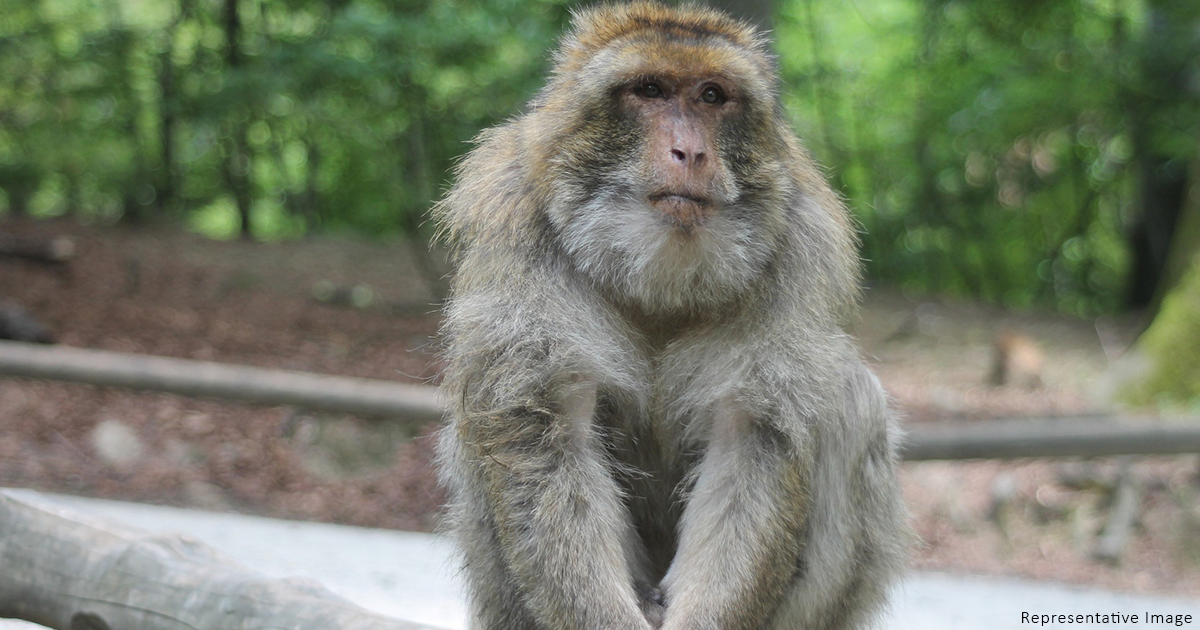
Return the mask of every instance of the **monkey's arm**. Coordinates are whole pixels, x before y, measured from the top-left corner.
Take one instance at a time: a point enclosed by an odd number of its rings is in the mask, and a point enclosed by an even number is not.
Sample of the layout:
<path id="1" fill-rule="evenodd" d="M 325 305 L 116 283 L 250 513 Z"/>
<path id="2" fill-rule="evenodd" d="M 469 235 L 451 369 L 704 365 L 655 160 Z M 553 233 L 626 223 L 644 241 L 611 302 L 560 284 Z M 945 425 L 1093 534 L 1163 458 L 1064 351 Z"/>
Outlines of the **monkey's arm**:
<path id="1" fill-rule="evenodd" d="M 803 529 L 810 507 L 808 492 L 812 455 L 793 437 L 727 403 L 716 413 L 712 434 L 681 521 L 679 550 L 663 582 L 668 604 L 664 630 L 753 630 L 763 627 L 797 573 Z"/>
<path id="2" fill-rule="evenodd" d="M 474 582 L 476 627 L 489 630 L 515 628 L 541 628 L 590 630 L 650 630 L 635 593 L 628 560 L 635 537 L 617 485 L 592 423 L 597 393 L 594 383 L 546 383 L 542 394 L 531 390 L 522 402 L 494 400 L 485 410 L 469 411 L 455 419 L 449 461 L 467 486 L 457 493 L 451 519 L 461 521 L 457 526 L 467 561 L 467 577 Z M 511 388 L 492 382 L 484 372 L 476 382 L 496 396 Z M 508 374 L 522 372 L 510 363 Z"/>
<path id="3" fill-rule="evenodd" d="M 848 357 L 842 369 L 816 370 L 809 366 L 801 371 L 819 383 L 829 405 L 815 415 L 804 399 L 792 399 L 768 394 L 802 390 L 779 382 L 758 388 L 758 413 L 749 413 L 734 403 L 717 410 L 707 451 L 698 467 L 695 485 L 682 518 L 678 553 L 663 583 L 667 602 L 665 630 L 841 629 L 862 627 L 878 610 L 892 581 L 903 566 L 907 537 L 896 469 L 897 431 L 888 412 L 882 387 L 862 362 Z"/>

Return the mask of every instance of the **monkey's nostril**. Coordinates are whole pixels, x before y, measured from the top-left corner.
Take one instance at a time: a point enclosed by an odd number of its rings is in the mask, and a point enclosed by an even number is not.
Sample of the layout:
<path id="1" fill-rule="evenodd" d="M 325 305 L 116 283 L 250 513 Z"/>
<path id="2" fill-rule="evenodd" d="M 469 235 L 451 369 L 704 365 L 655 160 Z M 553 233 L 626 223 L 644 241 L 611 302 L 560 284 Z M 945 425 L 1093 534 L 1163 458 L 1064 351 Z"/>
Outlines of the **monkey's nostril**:
<path id="1" fill-rule="evenodd" d="M 681 164 L 685 164 L 687 162 L 687 158 L 686 154 L 682 151 L 677 149 L 672 149 L 670 152 L 675 161 Z"/>

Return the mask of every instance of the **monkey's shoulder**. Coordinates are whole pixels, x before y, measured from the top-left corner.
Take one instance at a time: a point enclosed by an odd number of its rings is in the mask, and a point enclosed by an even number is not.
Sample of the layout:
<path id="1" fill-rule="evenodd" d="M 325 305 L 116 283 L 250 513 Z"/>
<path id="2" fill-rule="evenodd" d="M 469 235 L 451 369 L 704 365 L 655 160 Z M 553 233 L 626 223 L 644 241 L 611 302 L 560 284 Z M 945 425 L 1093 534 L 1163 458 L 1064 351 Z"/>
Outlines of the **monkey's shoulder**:
<path id="1" fill-rule="evenodd" d="M 520 117 L 502 125 L 482 131 L 475 140 L 476 146 L 457 166 L 454 185 L 432 210 L 432 215 L 439 228 L 439 238 L 458 252 L 506 244 L 510 246 L 535 241 L 540 225 L 538 209 L 545 194 L 536 177 L 531 176 Z"/>

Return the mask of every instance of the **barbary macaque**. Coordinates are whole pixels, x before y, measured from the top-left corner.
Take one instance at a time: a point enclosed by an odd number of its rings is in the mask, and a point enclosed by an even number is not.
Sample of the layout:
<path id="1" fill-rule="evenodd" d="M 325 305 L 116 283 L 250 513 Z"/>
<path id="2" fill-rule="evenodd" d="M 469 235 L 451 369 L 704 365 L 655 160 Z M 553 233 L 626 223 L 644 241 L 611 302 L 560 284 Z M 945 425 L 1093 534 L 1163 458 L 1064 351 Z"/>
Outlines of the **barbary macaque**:
<path id="1" fill-rule="evenodd" d="M 443 331 L 447 363 L 442 390 L 451 411 L 439 441 L 439 470 L 450 495 L 446 523 L 461 550 L 474 630 L 809 630 L 865 627 L 875 618 L 904 561 L 905 525 L 896 472 L 897 432 L 882 389 L 840 327 L 858 298 L 859 264 L 852 221 L 784 120 L 774 63 L 764 38 L 751 27 L 713 10 L 639 3 L 582 9 L 560 45 L 548 83 L 520 117 L 482 133 L 435 213 L 458 264 Z"/>

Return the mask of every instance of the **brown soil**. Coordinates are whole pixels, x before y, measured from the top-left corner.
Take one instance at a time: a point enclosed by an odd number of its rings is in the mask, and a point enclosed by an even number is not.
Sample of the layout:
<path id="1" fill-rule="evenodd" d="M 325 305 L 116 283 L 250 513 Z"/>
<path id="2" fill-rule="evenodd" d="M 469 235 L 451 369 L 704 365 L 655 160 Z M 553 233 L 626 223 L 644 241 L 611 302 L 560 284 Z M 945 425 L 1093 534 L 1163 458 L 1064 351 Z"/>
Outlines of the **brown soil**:
<path id="1" fill-rule="evenodd" d="M 409 246 L 328 238 L 276 244 L 217 242 L 172 230 L 79 226 L 66 221 L 24 222 L 0 222 L 0 232 L 31 239 L 69 234 L 75 240 L 78 255 L 63 268 L 0 258 L 0 299 L 18 302 L 50 327 L 65 345 L 413 382 L 435 379 L 437 314 L 429 288 L 414 269 Z M 0 378 L 0 484 L 76 494 L 381 527 L 430 530 L 442 498 L 430 466 L 433 427 L 405 428 L 401 423 L 279 408 L 266 408 L 60 383 Z M 1140 458 L 1132 467 L 1144 487 L 1139 528 L 1118 566 L 1094 561 L 1089 552 L 1107 517 L 1118 462 L 1112 459 L 1084 463 L 1050 461 L 905 463 L 902 476 L 914 528 L 922 541 L 913 553 L 913 567 L 1063 580 L 1133 590 L 1200 595 L 1200 490 L 1196 457 Z M 1018 314 L 979 305 L 907 298 L 887 291 L 871 291 L 855 328 L 872 363 L 910 423 L 1009 416 L 1073 415 L 1105 408 L 1097 380 L 1136 334 L 1134 323 L 1117 320 L 1083 321 L 1036 313 Z M 1015 330 L 1040 348 L 1045 357 L 1039 384 L 988 385 L 995 336 L 1002 330 Z M 319 283 L 337 288 L 368 287 L 372 303 L 362 308 L 319 302 L 312 297 Z"/>

